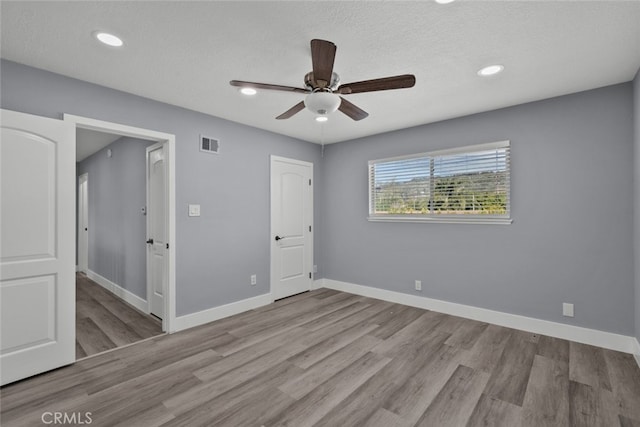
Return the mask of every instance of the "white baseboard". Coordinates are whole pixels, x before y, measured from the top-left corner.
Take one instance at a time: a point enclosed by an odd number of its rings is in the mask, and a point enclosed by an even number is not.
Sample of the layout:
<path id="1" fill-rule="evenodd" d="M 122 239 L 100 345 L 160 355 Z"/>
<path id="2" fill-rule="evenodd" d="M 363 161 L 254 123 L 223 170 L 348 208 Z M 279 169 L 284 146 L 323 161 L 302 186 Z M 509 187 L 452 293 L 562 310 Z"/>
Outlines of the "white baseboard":
<path id="1" fill-rule="evenodd" d="M 271 304 L 273 301 L 271 294 L 264 294 L 258 296 L 216 307 L 190 314 L 176 317 L 174 327 L 175 332 L 190 328 L 214 321 L 250 310 L 266 305 Z"/>
<path id="2" fill-rule="evenodd" d="M 317 279 L 319 280 L 314 280 L 311 285 L 310 291 L 311 289 L 311 291 L 319 289 L 323 287 L 324 287 L 324 279 Z"/>
<path id="3" fill-rule="evenodd" d="M 143 312 L 148 313 L 148 306 L 147 301 L 143 299 L 106 278 L 90 270 L 87 270 L 87 277 L 94 281 L 126 302 L 130 304 Z"/>
<path id="4" fill-rule="evenodd" d="M 328 279 L 320 279 L 324 287 L 354 294 L 448 314 L 521 330 L 615 350 L 636 355 L 636 360 L 640 359 L 640 347 L 637 340 L 633 337 L 554 322 L 512 314 L 424 297 Z"/>
<path id="5" fill-rule="evenodd" d="M 640 342 L 637 340 L 639 339 L 634 339 L 635 342 L 634 343 L 635 348 L 634 351 L 634 357 L 639 367 L 640 367 Z"/>

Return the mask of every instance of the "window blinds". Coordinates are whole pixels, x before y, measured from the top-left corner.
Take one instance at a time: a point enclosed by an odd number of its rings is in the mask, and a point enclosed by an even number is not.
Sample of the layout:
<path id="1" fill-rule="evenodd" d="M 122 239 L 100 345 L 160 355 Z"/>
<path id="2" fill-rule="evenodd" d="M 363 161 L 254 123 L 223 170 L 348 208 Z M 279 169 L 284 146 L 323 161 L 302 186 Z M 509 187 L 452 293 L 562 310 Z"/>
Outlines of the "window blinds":
<path id="1" fill-rule="evenodd" d="M 498 142 L 418 154 L 407 156 L 369 161 L 369 183 L 370 217 L 423 217 L 427 218 L 452 217 L 510 218 L 510 145 L 509 141 Z"/>

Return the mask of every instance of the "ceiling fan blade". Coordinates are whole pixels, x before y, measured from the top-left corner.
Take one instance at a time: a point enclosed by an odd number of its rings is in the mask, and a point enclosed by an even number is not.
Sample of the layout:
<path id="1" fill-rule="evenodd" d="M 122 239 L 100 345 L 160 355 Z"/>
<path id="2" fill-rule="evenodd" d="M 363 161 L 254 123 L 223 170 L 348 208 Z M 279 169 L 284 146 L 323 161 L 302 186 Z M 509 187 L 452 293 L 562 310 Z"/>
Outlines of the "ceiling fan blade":
<path id="1" fill-rule="evenodd" d="M 313 75 L 317 86 L 321 88 L 327 87 L 331 82 L 332 75 L 336 51 L 336 45 L 329 41 L 314 39 L 311 42 L 311 47 L 313 70 Z"/>
<path id="2" fill-rule="evenodd" d="M 369 114 L 352 103 L 341 97 L 341 103 L 338 109 L 346 115 L 353 119 L 353 120 L 358 121 L 368 117 Z"/>
<path id="3" fill-rule="evenodd" d="M 277 90 L 282 91 L 286 91 L 300 93 L 309 93 L 309 91 L 305 89 L 301 88 L 286 86 L 269 84 L 252 82 L 243 81 L 235 80 L 230 80 L 230 85 L 238 87 L 246 87 L 258 89 Z"/>
<path id="4" fill-rule="evenodd" d="M 276 117 L 277 120 L 287 119 L 291 117 L 305 108 L 304 102 L 302 100 L 301 102 L 295 105 L 287 111 Z"/>
<path id="5" fill-rule="evenodd" d="M 387 90 L 406 88 L 414 87 L 416 79 L 414 75 L 408 74 L 396 76 L 376 79 L 375 79 L 351 83 L 340 85 L 336 91 L 338 93 L 346 95 L 347 94 L 367 92 Z"/>

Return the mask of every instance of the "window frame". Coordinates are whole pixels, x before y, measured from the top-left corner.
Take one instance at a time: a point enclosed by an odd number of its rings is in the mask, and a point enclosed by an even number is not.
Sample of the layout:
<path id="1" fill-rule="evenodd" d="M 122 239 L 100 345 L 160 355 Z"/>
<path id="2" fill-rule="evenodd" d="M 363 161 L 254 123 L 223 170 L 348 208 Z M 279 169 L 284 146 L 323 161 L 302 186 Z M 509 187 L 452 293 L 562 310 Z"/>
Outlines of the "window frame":
<path id="1" fill-rule="evenodd" d="M 399 222 L 422 223 L 448 223 L 471 224 L 486 224 L 507 225 L 513 222 L 511 215 L 511 160 L 511 145 L 510 140 L 503 140 L 494 142 L 470 145 L 401 156 L 377 159 L 368 161 L 368 205 L 369 212 L 367 220 L 371 222 Z M 439 156 L 451 156 L 504 148 L 508 149 L 507 167 L 509 182 L 507 190 L 507 214 L 443 214 L 439 215 L 427 214 L 374 214 L 374 199 L 372 178 L 374 178 L 372 168 L 379 163 L 421 158 L 431 158 Z"/>

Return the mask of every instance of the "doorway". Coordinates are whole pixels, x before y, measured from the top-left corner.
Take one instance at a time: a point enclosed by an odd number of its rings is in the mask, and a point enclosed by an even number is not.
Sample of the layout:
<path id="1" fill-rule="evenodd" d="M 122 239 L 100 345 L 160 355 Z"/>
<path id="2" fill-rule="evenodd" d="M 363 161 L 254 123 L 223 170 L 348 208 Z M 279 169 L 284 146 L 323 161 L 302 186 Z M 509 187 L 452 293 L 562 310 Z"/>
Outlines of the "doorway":
<path id="1" fill-rule="evenodd" d="M 175 249 L 172 244 L 175 240 L 175 137 L 169 134 L 76 116 L 64 114 L 64 120 L 73 124 L 78 132 L 98 132 L 113 135 L 115 139 L 121 139 L 129 144 L 129 140 L 143 142 L 142 155 L 145 163 L 138 164 L 136 173 L 143 181 L 143 197 L 141 202 L 136 201 L 125 206 L 124 210 L 130 215 L 134 211 L 138 222 L 142 227 L 143 238 L 136 237 L 135 244 L 140 244 L 147 249 L 138 262 L 142 267 L 144 272 L 140 275 L 146 282 L 140 286 L 145 289 L 134 294 L 119 287 L 116 280 L 106 280 L 91 272 L 92 258 L 87 259 L 88 268 L 83 270 L 84 257 L 80 252 L 84 244 L 78 241 L 78 270 L 88 272 L 87 277 L 147 314 L 152 313 L 161 319 L 161 331 L 172 332 L 175 321 Z M 87 223 L 83 221 L 81 212 L 83 200 L 91 201 L 91 194 L 84 196 L 83 186 L 85 179 L 81 177 L 78 182 L 78 236 L 83 237 L 82 232 L 84 228 L 88 229 L 87 236 L 88 246 L 93 246 L 98 236 L 91 237 L 95 227 L 91 225 L 92 213 L 87 214 Z M 152 188 L 149 188 L 150 184 L 149 152 L 152 147 L 162 154 L 161 172 L 156 164 Z M 116 277 L 124 274 L 120 266 L 130 262 L 127 258 L 111 262 L 115 270 L 111 276 Z M 155 262 L 152 275 L 150 266 L 155 253 L 157 259 L 160 252 L 162 263 Z M 108 149 L 101 155 L 116 158 L 118 152 Z M 111 251 L 113 256 L 124 258 L 117 247 Z M 158 305 L 158 298 L 152 298 L 152 290 L 163 296 Z M 157 241 L 162 243 L 162 248 L 155 247 L 148 241 Z M 96 179 L 90 172 L 85 180 L 89 183 Z M 86 184 L 87 192 L 91 191 L 91 184 Z M 125 178 L 121 186 L 129 185 Z M 149 194 L 152 189 L 155 193 L 152 198 Z M 109 257 L 103 253 L 102 260 Z M 115 308 L 111 311 L 119 311 Z"/>
<path id="2" fill-rule="evenodd" d="M 274 300 L 283 298 L 310 290 L 313 278 L 313 167 L 312 163 L 276 156 L 271 156 L 271 270 L 270 279 L 271 295 Z"/>

